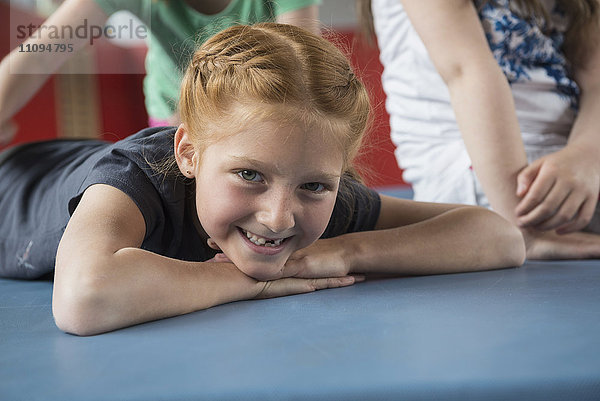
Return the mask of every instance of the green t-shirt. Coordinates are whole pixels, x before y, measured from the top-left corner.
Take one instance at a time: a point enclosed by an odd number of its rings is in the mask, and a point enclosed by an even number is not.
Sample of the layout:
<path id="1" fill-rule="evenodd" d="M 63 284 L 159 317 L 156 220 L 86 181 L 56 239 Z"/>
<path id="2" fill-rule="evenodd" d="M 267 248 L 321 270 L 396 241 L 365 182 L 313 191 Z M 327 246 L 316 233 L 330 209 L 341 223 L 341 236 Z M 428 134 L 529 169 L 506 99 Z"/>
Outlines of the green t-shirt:
<path id="1" fill-rule="evenodd" d="M 144 82 L 145 103 L 149 116 L 155 119 L 168 119 L 176 109 L 182 75 L 196 46 L 223 29 L 238 24 L 253 24 L 258 22 L 273 21 L 281 14 L 317 4 L 322 0 L 232 0 L 222 12 L 212 15 L 201 14 L 189 6 L 182 0 L 95 0 L 108 15 L 120 10 L 130 11 L 149 27 L 148 50 L 145 63 L 146 75 Z"/>

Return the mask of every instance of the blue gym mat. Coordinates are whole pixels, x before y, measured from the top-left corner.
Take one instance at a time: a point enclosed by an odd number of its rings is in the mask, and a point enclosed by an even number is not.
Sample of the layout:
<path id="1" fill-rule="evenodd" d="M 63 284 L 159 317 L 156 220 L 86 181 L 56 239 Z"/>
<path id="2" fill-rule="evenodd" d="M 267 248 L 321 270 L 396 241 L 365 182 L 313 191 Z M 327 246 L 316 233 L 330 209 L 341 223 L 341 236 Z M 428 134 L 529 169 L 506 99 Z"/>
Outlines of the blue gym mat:
<path id="1" fill-rule="evenodd" d="M 345 288 L 274 299 L 232 303 L 183 316 L 152 322 L 93 337 L 77 337 L 60 332 L 54 325 L 51 312 L 52 283 L 0 280 L 0 401 L 37 400 L 116 400 L 131 401 L 180 400 L 600 400 L 600 260 L 588 261 L 528 262 L 524 267 L 494 271 L 422 277 L 374 279 Z"/>

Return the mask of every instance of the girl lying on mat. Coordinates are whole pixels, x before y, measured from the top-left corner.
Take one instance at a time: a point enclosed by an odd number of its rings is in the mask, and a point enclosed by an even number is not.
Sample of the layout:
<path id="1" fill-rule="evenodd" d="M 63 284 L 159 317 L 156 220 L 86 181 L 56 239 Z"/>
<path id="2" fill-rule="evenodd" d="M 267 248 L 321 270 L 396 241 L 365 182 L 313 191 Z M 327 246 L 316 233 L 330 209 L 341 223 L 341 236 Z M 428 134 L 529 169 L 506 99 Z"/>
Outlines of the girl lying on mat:
<path id="1" fill-rule="evenodd" d="M 269 23 L 232 27 L 212 37 L 197 50 L 184 77 L 179 107 L 183 123 L 177 128 L 151 128 L 117 142 L 59 140 L 29 144 L 6 151 L 0 169 L 0 276 L 32 279 L 54 271 L 53 311 L 58 328 L 70 333 L 90 335 L 166 317 L 178 315 L 237 300 L 274 297 L 351 285 L 370 273 L 416 275 L 492 269 L 520 265 L 526 254 L 520 230 L 498 215 L 480 207 L 422 203 L 381 196 L 361 184 L 351 165 L 369 121 L 370 107 L 367 92 L 340 51 L 325 39 L 293 26 Z"/>

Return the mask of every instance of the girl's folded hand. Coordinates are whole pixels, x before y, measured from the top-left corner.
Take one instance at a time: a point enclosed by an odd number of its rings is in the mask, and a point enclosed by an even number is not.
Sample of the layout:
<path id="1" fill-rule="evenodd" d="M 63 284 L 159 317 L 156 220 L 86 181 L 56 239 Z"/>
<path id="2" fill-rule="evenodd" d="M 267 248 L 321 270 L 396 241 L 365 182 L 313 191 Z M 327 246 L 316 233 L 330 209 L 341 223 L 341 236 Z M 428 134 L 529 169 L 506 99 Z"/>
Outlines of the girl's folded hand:
<path id="1" fill-rule="evenodd" d="M 308 247 L 299 250 L 293 253 L 288 260 L 285 265 L 282 272 L 284 277 L 314 278 L 343 277 L 347 275 L 350 271 L 350 254 L 344 240 L 345 235 L 328 239 L 320 239 Z"/>
<path id="2" fill-rule="evenodd" d="M 350 253 L 345 245 L 348 244 L 343 240 L 344 236 L 327 239 L 321 239 L 307 247 L 299 250 L 293 253 L 288 260 L 281 271 L 279 278 L 286 278 L 290 277 L 303 278 L 341 278 L 348 275 L 350 271 Z M 224 253 L 220 252 L 206 262 L 223 263 L 233 263 Z M 208 243 L 212 249 L 220 250 L 213 240 L 209 238 Z"/>
<path id="3" fill-rule="evenodd" d="M 318 278 L 302 278 L 290 277 L 264 282 L 257 282 L 258 291 L 254 299 L 260 299 L 291 295 L 312 292 L 323 289 L 343 287 L 351 285 L 357 282 L 364 281 L 364 276 L 344 276 L 342 277 Z"/>
<path id="4" fill-rule="evenodd" d="M 543 232 L 538 230 L 526 229 L 522 230 L 526 244 L 527 259 L 534 260 L 581 259 L 600 258 L 600 236 L 596 234 L 582 232 L 578 232 L 559 235 L 552 231 Z"/>
<path id="5" fill-rule="evenodd" d="M 516 209 L 517 223 L 522 228 L 529 227 L 544 231 L 553 229 L 562 234 L 581 230 L 590 222 L 596 206 L 600 189 L 600 168 L 594 154 L 583 149 L 568 146 L 559 151 L 541 158 L 535 161 L 521 171 L 518 177 L 518 183 L 517 196 L 522 198 Z"/>

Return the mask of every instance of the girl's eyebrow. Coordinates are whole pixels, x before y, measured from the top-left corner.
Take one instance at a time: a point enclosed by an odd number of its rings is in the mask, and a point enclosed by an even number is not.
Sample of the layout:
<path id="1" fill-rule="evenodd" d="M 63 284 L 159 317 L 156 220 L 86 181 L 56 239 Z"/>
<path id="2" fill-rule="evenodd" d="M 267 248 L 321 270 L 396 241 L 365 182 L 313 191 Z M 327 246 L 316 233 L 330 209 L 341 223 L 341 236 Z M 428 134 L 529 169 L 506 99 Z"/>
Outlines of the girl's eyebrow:
<path id="1" fill-rule="evenodd" d="M 257 168 L 258 170 L 265 171 L 273 170 L 277 173 L 281 174 L 281 170 L 276 165 L 270 164 L 251 158 L 244 156 L 238 156 L 232 155 L 228 157 L 234 162 L 247 165 L 253 167 Z M 327 180 L 338 180 L 341 176 L 341 174 L 330 173 L 328 172 L 318 170 L 316 171 L 311 171 L 306 174 L 306 176 L 313 177 L 318 177 L 318 179 Z"/>
<path id="2" fill-rule="evenodd" d="M 276 165 L 270 164 L 251 158 L 244 156 L 229 155 L 231 156 L 227 156 L 234 162 L 243 165 L 248 165 L 254 167 L 256 167 L 261 170 L 273 169 L 279 172 L 279 170 Z"/>

